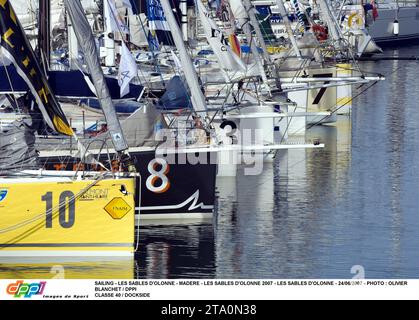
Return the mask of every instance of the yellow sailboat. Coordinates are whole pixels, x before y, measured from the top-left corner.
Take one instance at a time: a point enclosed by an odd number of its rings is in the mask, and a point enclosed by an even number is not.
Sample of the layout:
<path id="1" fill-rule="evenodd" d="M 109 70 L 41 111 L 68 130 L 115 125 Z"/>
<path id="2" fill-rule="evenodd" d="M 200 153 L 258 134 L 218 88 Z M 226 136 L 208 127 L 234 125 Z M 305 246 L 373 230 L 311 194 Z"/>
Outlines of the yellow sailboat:
<path id="1" fill-rule="evenodd" d="M 41 256 L 80 257 L 105 256 L 133 258 L 134 248 L 134 209 L 135 179 L 123 174 L 81 172 L 77 174 L 54 173 L 41 171 L 28 172 L 37 168 L 37 153 L 34 146 L 35 117 L 23 117 L 0 132 L 0 257 L 19 257 L 23 258 Z M 73 136 L 73 131 L 49 85 L 44 69 L 40 65 L 10 3 L 8 0 L 0 2 L 0 55 L 4 65 L 6 61 L 14 67 L 28 86 L 36 105 L 49 127 L 59 134 Z M 102 100 L 107 103 L 106 115 L 119 161 L 123 164 L 127 147 L 107 89 L 105 84 L 100 66 L 94 70 L 93 80 L 98 86 L 97 91 L 102 94 Z M 90 52 L 90 63 L 99 65 L 97 52 Z M 80 19 L 85 19 L 80 2 L 77 2 L 80 13 Z M 94 44 L 94 38 L 85 36 L 83 40 Z M 87 22 L 80 20 L 87 32 L 90 27 Z M 80 147 L 84 157 L 88 154 Z M 24 108 L 31 109 L 28 104 Z"/>
<path id="2" fill-rule="evenodd" d="M 132 256 L 134 249 L 134 200 L 135 184 L 133 179 L 91 179 L 75 180 L 68 178 L 41 177 L 43 178 L 30 178 L 0 179 L 0 256 L 18 256 L 22 257 L 35 256 Z"/>

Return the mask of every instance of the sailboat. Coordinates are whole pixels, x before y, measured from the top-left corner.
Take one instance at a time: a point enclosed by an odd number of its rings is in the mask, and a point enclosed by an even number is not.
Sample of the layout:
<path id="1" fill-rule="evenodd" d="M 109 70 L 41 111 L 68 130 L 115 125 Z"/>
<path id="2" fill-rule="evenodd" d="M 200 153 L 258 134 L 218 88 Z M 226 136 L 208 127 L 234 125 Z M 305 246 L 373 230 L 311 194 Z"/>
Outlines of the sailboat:
<path id="1" fill-rule="evenodd" d="M 369 33 L 378 44 L 391 43 L 404 40 L 412 40 L 419 39 L 419 26 L 418 22 L 419 10 L 419 1 L 416 0 L 412 1 L 379 0 L 381 1 L 373 1 L 370 3 L 364 4 L 364 11 L 361 15 L 367 23 L 367 28 Z M 354 6 L 358 1 L 354 1 Z"/>
<path id="2" fill-rule="evenodd" d="M 282 49 L 279 53 L 275 53 L 281 79 L 283 91 L 288 92 L 288 98 L 296 103 L 295 110 L 318 113 L 318 116 L 309 116 L 305 119 L 294 119 L 289 123 L 297 125 L 290 131 L 300 135 L 304 134 L 304 125 L 303 120 L 309 124 L 334 123 L 338 114 L 349 114 L 350 109 L 353 84 L 384 80 L 382 77 L 364 77 L 354 61 L 355 56 L 362 54 L 367 46 L 371 45 L 371 37 L 362 33 L 363 42 L 354 39 L 355 46 L 348 40 L 335 16 L 329 3 L 324 0 L 320 0 L 315 3 L 307 4 L 299 1 L 285 2 L 281 0 L 275 1 L 255 1 L 256 5 L 267 12 L 267 19 L 271 16 L 273 27 L 280 27 L 282 31 L 275 30 Z M 321 114 L 329 111 L 329 115 Z"/>
<path id="3" fill-rule="evenodd" d="M 37 256 L 84 257 L 103 257 L 107 256 L 132 259 L 134 251 L 134 211 L 135 179 L 121 173 L 101 172 L 53 172 L 39 169 L 37 152 L 34 147 L 34 125 L 38 119 L 23 112 L 22 116 L 0 132 L 0 253 L 0 257 L 32 257 Z M 4 1 L 0 7 L 0 31 L 2 38 L 0 49 L 3 68 L 7 63 L 14 66 L 29 88 L 45 121 L 58 134 L 70 136 L 74 133 L 54 94 L 22 28 L 10 1 Z"/>
<path id="4" fill-rule="evenodd" d="M 187 219 L 207 219 L 212 217 L 215 198 L 215 180 L 217 169 L 217 163 L 210 160 L 214 153 L 203 151 L 199 153 L 205 157 L 206 161 L 201 163 L 192 163 L 188 160 L 196 151 L 174 152 L 176 160 L 173 164 L 156 156 L 156 144 L 154 140 L 155 128 L 159 123 L 154 123 L 158 116 L 153 107 L 145 104 L 143 107 L 126 119 L 126 123 L 122 123 L 125 136 L 130 149 L 130 156 L 137 172 L 142 176 L 139 187 L 141 191 L 141 197 L 136 197 L 136 221 L 151 221 Z M 63 139 L 53 139 L 44 139 L 43 147 L 38 145 L 41 151 L 40 155 L 44 168 L 59 171 L 78 170 L 82 168 L 86 170 L 102 170 L 98 166 L 85 162 L 81 155 L 76 156 L 71 148 L 72 144 L 71 138 Z M 113 169 L 115 150 L 112 145 L 104 147 L 102 140 L 109 140 L 109 133 L 96 138 L 96 144 L 87 138 L 85 143 L 91 143 L 89 150 L 91 154 L 103 161 L 108 169 Z M 56 82 L 58 89 L 73 90 L 72 95 L 59 95 L 63 98 L 84 98 L 77 92 L 79 87 Z M 82 80 L 71 82 L 85 86 L 84 75 L 91 77 L 86 71 L 83 75 L 79 70 L 60 72 L 64 73 L 77 74 Z M 138 89 L 131 82 L 130 87 L 130 95 Z M 52 140 L 56 141 L 59 149 L 49 146 Z M 139 95 L 135 94 L 130 98 L 137 99 Z M 112 100 L 119 97 L 114 96 L 110 90 Z M 105 77 L 107 83 L 109 86 L 109 78 Z M 91 90 L 90 94 L 97 98 Z M 48 16 L 48 11 L 42 14 Z M 56 70 L 49 73 L 54 74 Z"/>

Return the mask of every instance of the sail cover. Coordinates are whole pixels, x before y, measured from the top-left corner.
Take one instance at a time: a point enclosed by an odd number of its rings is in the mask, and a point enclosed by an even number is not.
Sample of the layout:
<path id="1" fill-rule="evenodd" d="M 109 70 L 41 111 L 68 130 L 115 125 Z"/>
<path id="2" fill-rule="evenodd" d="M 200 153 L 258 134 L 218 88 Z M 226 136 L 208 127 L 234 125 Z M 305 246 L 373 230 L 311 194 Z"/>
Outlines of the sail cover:
<path id="1" fill-rule="evenodd" d="M 190 109 L 192 108 L 192 104 L 189 98 L 189 94 L 180 77 L 175 75 L 168 83 L 166 87 L 166 91 L 160 99 L 157 107 L 160 109 L 167 110 L 186 109 L 184 108 Z"/>
<path id="2" fill-rule="evenodd" d="M 45 75 L 36 58 L 29 42 L 21 26 L 13 8 L 8 0 L 0 1 L 0 34 L 1 38 L 0 47 L 1 54 L 14 64 L 19 74 L 25 81 L 33 94 L 47 124 L 53 129 L 59 133 L 66 135 L 73 135 L 73 131 L 70 126 L 62 110 L 49 85 Z"/>

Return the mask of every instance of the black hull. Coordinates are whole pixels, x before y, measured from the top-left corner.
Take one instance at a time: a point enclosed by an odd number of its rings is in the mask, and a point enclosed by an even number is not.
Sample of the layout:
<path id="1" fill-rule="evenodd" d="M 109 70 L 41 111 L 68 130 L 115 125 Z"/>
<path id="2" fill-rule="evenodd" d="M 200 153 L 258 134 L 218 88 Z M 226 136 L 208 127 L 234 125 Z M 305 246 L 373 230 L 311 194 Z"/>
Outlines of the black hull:
<path id="1" fill-rule="evenodd" d="M 178 164 L 177 160 L 175 164 L 169 164 L 166 172 L 163 172 L 161 165 L 156 166 L 157 175 L 150 172 L 150 163 L 156 158 L 155 151 L 135 151 L 130 154 L 141 177 L 138 181 L 137 189 L 140 193 L 141 197 L 136 196 L 136 208 L 140 209 L 141 219 L 148 219 L 193 218 L 200 218 L 212 216 L 215 198 L 215 188 L 217 169 L 216 164 L 210 164 L 210 158 L 214 154 L 207 153 L 207 164 Z M 79 159 L 59 156 L 48 156 L 50 157 L 40 159 L 43 168 L 51 170 L 66 170 L 73 171 L 80 167 Z M 162 179 L 157 176 L 161 174 L 167 178 L 165 190 L 151 190 L 154 186 L 158 189 L 163 183 Z M 94 170 L 88 165 L 83 165 L 84 170 Z M 102 160 L 105 164 L 106 155 Z"/>

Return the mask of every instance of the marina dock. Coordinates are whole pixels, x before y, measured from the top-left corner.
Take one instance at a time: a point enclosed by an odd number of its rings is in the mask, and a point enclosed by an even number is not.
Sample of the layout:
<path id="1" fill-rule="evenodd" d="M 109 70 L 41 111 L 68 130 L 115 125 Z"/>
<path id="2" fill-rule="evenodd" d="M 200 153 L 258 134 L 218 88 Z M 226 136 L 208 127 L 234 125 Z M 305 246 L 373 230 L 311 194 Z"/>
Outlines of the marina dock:
<path id="1" fill-rule="evenodd" d="M 24 1 L 9 0 L 0 5 L 0 209 L 0 279 L 101 279 L 99 297 L 107 298 L 114 278 L 125 282 L 154 280 L 156 286 L 200 286 L 199 278 L 208 282 L 208 286 L 223 285 L 235 278 L 238 286 L 261 286 L 265 279 L 318 279 L 317 285 L 332 286 L 333 279 L 407 279 L 419 277 L 418 231 L 419 146 L 418 80 L 419 33 L 410 22 L 419 16 L 419 2 L 371 1 L 339 5 L 332 1 L 252 1 L 248 0 L 198 1 L 37 1 L 35 12 L 24 7 Z"/>

